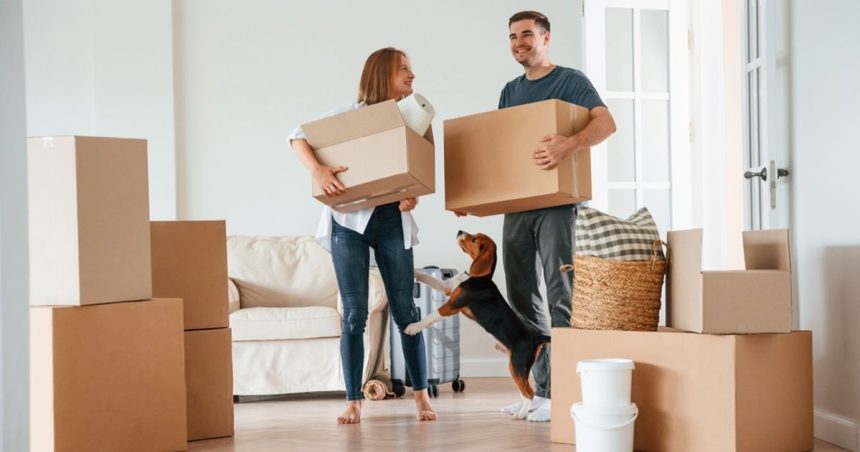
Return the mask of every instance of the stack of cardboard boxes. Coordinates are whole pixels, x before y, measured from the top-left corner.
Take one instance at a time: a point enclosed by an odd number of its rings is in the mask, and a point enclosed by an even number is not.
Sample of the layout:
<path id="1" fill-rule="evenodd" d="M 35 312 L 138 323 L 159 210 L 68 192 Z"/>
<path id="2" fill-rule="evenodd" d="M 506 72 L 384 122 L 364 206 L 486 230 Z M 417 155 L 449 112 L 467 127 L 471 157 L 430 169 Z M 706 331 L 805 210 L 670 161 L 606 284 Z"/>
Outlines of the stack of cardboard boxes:
<path id="1" fill-rule="evenodd" d="M 671 256 L 667 283 L 667 327 L 654 332 L 595 331 L 564 328 L 553 328 L 552 379 L 554 384 L 551 441 L 572 444 L 575 437 L 574 424 L 568 412 L 571 405 L 582 399 L 576 365 L 579 360 L 598 358 L 628 358 L 635 361 L 632 398 L 640 410 L 635 426 L 634 448 L 643 451 L 752 451 L 775 450 L 794 451 L 811 450 L 813 446 L 812 357 L 811 332 L 792 331 L 791 284 L 788 231 L 758 231 L 744 233 L 745 270 L 727 271 L 701 271 L 702 230 L 669 231 L 668 239 Z"/>
<path id="2" fill-rule="evenodd" d="M 149 206 L 146 141 L 140 140 L 83 137 L 30 138 L 28 146 L 31 336 L 31 446 L 33 450 L 183 450 L 186 446 L 186 413 L 182 302 L 178 299 L 152 299 L 150 253 Z"/>
<path id="3" fill-rule="evenodd" d="M 34 450 L 184 450 L 188 440 L 233 435 L 231 343 L 227 320 L 226 236 L 224 222 L 150 222 L 146 140 L 68 136 L 30 139 L 28 145 L 31 323 L 31 445 Z"/>
<path id="4" fill-rule="evenodd" d="M 152 289 L 155 296 L 183 298 L 185 359 L 185 373 L 187 396 L 187 429 L 189 441 L 234 435 L 232 392 L 232 345 L 228 317 L 226 230 L 224 221 L 160 221 L 151 223 L 152 259 Z"/>

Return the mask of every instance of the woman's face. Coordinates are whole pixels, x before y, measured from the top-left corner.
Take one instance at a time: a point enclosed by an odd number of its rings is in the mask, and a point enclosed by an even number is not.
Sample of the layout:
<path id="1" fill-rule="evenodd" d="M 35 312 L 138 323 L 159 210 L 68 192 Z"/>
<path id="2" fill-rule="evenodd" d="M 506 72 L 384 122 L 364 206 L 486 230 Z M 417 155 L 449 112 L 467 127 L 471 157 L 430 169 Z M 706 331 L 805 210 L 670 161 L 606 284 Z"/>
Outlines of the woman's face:
<path id="1" fill-rule="evenodd" d="M 415 76 L 411 69 L 411 65 L 408 58 L 400 54 L 398 66 L 395 69 L 392 86 L 394 96 L 397 100 L 404 97 L 413 94 L 412 83 L 415 78 Z"/>

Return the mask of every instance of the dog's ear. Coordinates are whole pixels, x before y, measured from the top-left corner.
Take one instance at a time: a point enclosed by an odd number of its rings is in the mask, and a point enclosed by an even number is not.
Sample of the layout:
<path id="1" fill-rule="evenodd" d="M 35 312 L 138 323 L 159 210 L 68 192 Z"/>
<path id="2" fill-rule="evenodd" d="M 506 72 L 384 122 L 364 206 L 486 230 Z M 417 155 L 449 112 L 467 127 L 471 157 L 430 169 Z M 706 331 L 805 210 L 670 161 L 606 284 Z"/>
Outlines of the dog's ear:
<path id="1" fill-rule="evenodd" d="M 493 269 L 493 261 L 494 257 L 492 252 L 490 252 L 490 248 L 484 243 L 479 243 L 479 253 L 474 260 L 469 270 L 469 274 L 474 277 L 480 277 L 490 275 Z"/>

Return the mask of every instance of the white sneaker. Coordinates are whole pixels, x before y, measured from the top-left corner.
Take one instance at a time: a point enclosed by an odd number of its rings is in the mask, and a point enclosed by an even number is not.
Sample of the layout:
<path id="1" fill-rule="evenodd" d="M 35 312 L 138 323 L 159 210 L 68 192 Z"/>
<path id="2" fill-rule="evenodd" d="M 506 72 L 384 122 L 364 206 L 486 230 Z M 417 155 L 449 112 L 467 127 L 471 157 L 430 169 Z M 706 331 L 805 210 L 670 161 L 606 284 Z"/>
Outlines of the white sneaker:
<path id="1" fill-rule="evenodd" d="M 539 408 L 533 411 L 527 416 L 527 420 L 533 422 L 549 422 L 551 417 L 551 401 L 548 399 L 543 399 L 547 401 L 542 404 Z"/>
<path id="2" fill-rule="evenodd" d="M 550 400 L 539 396 L 534 396 L 530 408 L 530 412 L 534 411 L 544 405 L 544 404 Z M 518 412 L 521 406 L 521 401 L 513 404 L 502 407 L 500 411 L 507 414 L 514 414 Z"/>

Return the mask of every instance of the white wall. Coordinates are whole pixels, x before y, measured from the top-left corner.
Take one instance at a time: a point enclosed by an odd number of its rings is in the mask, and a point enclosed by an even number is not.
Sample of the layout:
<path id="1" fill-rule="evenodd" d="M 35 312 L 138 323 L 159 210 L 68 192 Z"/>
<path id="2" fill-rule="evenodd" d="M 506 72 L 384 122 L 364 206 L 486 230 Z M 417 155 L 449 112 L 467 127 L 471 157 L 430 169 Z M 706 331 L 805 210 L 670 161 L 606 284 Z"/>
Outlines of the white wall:
<path id="1" fill-rule="evenodd" d="M 797 251 L 794 267 L 797 273 L 801 328 L 813 330 L 815 403 L 817 412 L 816 433 L 822 438 L 853 450 L 858 450 L 858 426 L 860 422 L 860 323 L 860 210 L 856 204 L 860 196 L 856 174 L 860 165 L 857 132 L 860 121 L 860 88 L 857 83 L 860 72 L 860 30 L 856 27 L 860 14 L 860 3 L 853 0 L 832 0 L 823 5 L 818 2 L 792 1 L 791 12 L 792 132 L 793 150 L 792 185 L 794 208 L 792 213 L 793 235 Z"/>
<path id="2" fill-rule="evenodd" d="M 537 9 L 548 15 L 553 26 L 550 56 L 556 64 L 581 67 L 580 1 L 461 2 L 454 0 L 415 2 L 384 0 L 338 3 L 337 9 L 325 2 L 296 3 L 273 0 L 188 0 L 175 3 L 174 26 L 175 47 L 178 198 L 178 216 L 183 219 L 227 218 L 228 233 L 278 235 L 314 233 L 321 206 L 309 196 L 311 179 L 284 141 L 291 128 L 335 106 L 354 101 L 364 59 L 375 49 L 391 45 L 409 52 L 416 76 L 415 89 L 431 101 L 438 112 L 434 125 L 437 147 L 437 194 L 422 198 L 414 214 L 421 229 L 421 244 L 415 250 L 416 266 L 437 265 L 465 270 L 469 262 L 453 242 L 457 230 L 483 231 L 496 239 L 501 239 L 501 217 L 457 219 L 444 209 L 442 119 L 495 109 L 503 84 L 523 72 L 508 51 L 507 18 L 520 9 Z M 469 321 L 462 322 L 463 374 L 489 372 L 508 374 L 503 356 L 492 349 L 491 337 Z M 502 271 L 497 272 L 496 282 L 504 288 Z"/>
<path id="3" fill-rule="evenodd" d="M 28 359 L 28 285 L 25 123 L 23 17 L 21 0 L 0 0 L 0 348 L 2 356 L 0 364 L 0 451 L 28 451 L 29 398 Z"/>
<path id="4" fill-rule="evenodd" d="M 147 138 L 149 151 L 150 209 L 152 219 L 176 219 L 176 186 L 174 142 L 173 68 L 171 0 L 143 1 L 132 0 L 46 0 L 24 4 L 27 111 L 27 136 L 64 135 L 90 135 Z"/>

